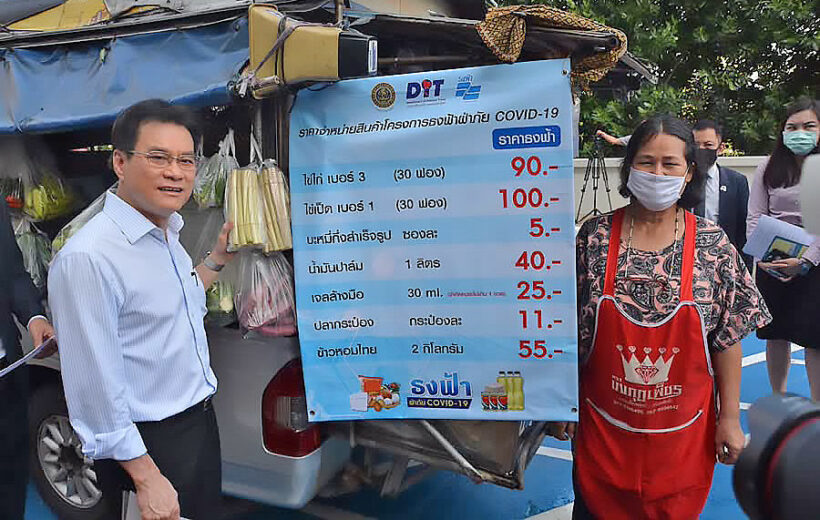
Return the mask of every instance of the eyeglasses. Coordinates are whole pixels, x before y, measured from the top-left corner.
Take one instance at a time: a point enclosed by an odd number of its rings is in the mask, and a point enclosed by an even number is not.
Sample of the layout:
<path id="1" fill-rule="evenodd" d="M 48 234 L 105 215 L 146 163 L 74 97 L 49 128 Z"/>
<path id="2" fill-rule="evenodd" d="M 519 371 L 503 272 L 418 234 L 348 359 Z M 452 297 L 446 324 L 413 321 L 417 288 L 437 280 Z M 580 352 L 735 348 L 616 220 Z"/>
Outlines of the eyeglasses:
<path id="1" fill-rule="evenodd" d="M 197 164 L 197 160 L 194 156 L 188 155 L 174 156 L 164 152 L 159 151 L 149 152 L 148 153 L 132 150 L 127 153 L 145 157 L 150 165 L 157 168 L 169 168 L 173 162 L 177 163 L 181 171 L 192 171 L 196 169 Z"/>

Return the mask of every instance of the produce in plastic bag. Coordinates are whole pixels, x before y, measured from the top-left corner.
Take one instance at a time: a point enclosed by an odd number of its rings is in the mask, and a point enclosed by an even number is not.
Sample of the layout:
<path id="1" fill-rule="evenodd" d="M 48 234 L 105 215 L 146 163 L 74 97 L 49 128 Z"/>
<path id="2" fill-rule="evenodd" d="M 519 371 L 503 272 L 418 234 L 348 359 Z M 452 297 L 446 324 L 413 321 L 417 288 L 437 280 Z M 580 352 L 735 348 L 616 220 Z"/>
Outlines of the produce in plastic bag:
<path id="1" fill-rule="evenodd" d="M 208 312 L 206 319 L 207 325 L 224 326 L 237 322 L 234 311 L 234 292 L 238 270 L 236 266 L 237 262 L 231 262 L 220 272 L 218 278 L 206 292 L 206 305 Z M 213 248 L 224 224 L 224 216 L 221 210 L 215 209 L 204 209 L 199 212 L 199 216 L 204 216 L 204 221 L 198 234 L 198 238 L 192 249 L 187 249 L 195 265 Z"/>
<path id="2" fill-rule="evenodd" d="M 0 197 L 8 203 L 9 208 L 19 210 L 23 209 L 23 194 L 24 192 L 22 180 L 18 179 L 6 179 L 0 178 Z"/>
<path id="3" fill-rule="evenodd" d="M 33 137 L 6 136 L 0 138 L 0 157 L 4 158 L 0 166 L 0 191 L 11 208 L 21 209 L 35 221 L 49 220 L 66 214 L 71 211 L 74 200 L 60 178 L 54 158 L 47 146 L 39 138 Z"/>
<path id="4" fill-rule="evenodd" d="M 193 197 L 200 209 L 212 207 L 222 207 L 224 203 L 226 186 L 229 173 L 239 167 L 235 157 L 234 131 L 230 129 L 225 137 L 219 144 L 219 152 L 202 162 L 198 170 L 193 191 Z"/>
<path id="5" fill-rule="evenodd" d="M 15 223 L 14 230 L 16 240 L 22 254 L 24 266 L 26 270 L 29 274 L 35 286 L 40 289 L 44 288 L 46 284 L 49 263 L 52 255 L 51 250 L 51 245 L 46 235 L 41 232 L 32 224 L 30 218 L 23 217 Z"/>
<path id="6" fill-rule="evenodd" d="M 246 251 L 240 257 L 240 284 L 235 299 L 236 308 L 240 326 L 243 331 L 254 331 L 267 336 L 290 336 L 296 334 L 295 304 L 292 267 L 280 252 L 267 256 L 255 251 Z"/>
<path id="7" fill-rule="evenodd" d="M 273 159 L 264 160 L 259 172 L 259 176 L 263 198 L 265 214 L 265 221 L 268 239 L 268 243 L 265 248 L 265 252 L 278 251 L 292 248 L 292 240 L 290 222 L 290 208 L 289 193 L 284 174 Z"/>
<path id="8" fill-rule="evenodd" d="M 206 304 L 207 310 L 206 321 L 210 324 L 221 326 L 225 326 L 236 321 L 234 314 L 234 292 L 230 283 L 219 280 L 215 280 L 206 292 Z"/>
<path id="9" fill-rule="evenodd" d="M 74 234 L 103 209 L 105 200 L 105 194 L 109 191 L 115 192 L 118 184 L 116 181 L 109 189 L 104 192 L 65 226 L 61 230 L 54 239 L 52 243 L 52 250 L 55 255 Z"/>
<path id="10" fill-rule="evenodd" d="M 26 187 L 24 193 L 24 204 L 23 209 L 26 214 L 36 221 L 50 220 L 67 214 L 71 211 L 74 201 L 73 197 L 58 178 L 50 173 L 42 176 L 38 184 L 32 187 Z"/>
<path id="11" fill-rule="evenodd" d="M 261 155 L 251 134 L 251 143 L 250 164 L 244 168 L 235 169 L 229 174 L 226 192 L 226 202 L 225 207 L 227 220 L 234 223 L 234 227 L 229 236 L 228 251 L 235 251 L 248 246 L 270 250 L 265 222 L 264 202 L 258 174 L 260 166 Z"/>

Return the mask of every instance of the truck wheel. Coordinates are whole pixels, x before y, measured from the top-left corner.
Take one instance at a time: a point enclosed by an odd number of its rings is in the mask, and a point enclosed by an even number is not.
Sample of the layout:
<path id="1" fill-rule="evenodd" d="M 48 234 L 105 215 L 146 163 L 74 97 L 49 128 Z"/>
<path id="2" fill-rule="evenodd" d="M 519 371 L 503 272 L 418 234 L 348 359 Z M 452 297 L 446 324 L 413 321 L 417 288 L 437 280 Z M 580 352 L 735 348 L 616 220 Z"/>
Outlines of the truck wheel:
<path id="1" fill-rule="evenodd" d="M 70 425 L 62 388 L 57 384 L 44 384 L 35 390 L 30 397 L 29 405 L 30 463 L 32 477 L 42 498 L 61 520 L 102 520 L 107 517 L 108 505 L 102 496 L 93 467 L 93 461 L 82 454 L 80 440 Z"/>

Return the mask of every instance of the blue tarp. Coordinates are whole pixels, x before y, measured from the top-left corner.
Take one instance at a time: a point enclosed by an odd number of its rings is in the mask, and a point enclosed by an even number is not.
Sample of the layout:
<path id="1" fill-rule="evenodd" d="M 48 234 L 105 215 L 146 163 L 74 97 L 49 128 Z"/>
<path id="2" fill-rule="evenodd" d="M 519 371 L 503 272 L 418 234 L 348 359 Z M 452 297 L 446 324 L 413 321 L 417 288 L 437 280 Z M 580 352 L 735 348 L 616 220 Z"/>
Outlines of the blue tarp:
<path id="1" fill-rule="evenodd" d="M 239 71 L 248 58 L 248 29 L 246 17 L 235 20 L 198 28 L 123 37 L 104 41 L 72 44 L 45 48 L 0 50 L 0 134 L 60 132 L 110 124 L 120 111 L 135 102 L 149 98 L 162 98 L 177 103 L 199 106 L 224 104 L 229 101 L 228 83 Z"/>

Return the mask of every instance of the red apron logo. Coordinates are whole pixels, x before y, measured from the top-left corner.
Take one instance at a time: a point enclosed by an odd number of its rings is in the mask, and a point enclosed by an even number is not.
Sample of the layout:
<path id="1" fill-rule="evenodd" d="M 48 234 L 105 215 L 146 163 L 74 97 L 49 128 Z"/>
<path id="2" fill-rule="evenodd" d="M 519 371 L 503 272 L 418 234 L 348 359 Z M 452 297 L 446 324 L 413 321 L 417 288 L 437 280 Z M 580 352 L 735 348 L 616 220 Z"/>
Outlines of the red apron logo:
<path id="1" fill-rule="evenodd" d="M 677 347 L 672 349 L 672 356 L 666 361 L 663 356 L 667 349 L 662 347 L 658 349 L 659 353 L 657 359 L 653 362 L 649 354 L 654 350 L 648 347 L 643 348 L 645 356 L 643 360 L 639 362 L 635 353 L 637 349 L 633 346 L 628 346 L 629 356 L 629 360 L 624 355 L 624 348 L 621 344 L 616 347 L 621 354 L 621 358 L 624 370 L 624 377 L 626 381 L 635 384 L 652 386 L 664 383 L 669 380 L 669 373 L 676 354 L 680 351 Z"/>

